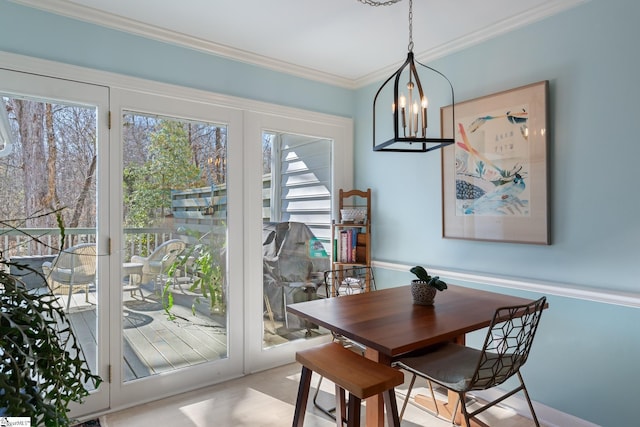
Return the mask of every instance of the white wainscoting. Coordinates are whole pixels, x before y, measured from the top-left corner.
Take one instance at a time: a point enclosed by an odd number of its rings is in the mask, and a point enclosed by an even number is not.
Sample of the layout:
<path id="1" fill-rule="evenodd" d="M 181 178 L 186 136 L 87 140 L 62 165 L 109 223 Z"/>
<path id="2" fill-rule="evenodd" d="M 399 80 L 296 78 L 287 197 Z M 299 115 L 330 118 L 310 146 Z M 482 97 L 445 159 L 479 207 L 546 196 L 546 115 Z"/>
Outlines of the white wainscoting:
<path id="1" fill-rule="evenodd" d="M 469 271 L 429 267 L 429 273 L 450 280 L 460 280 L 480 284 L 540 293 L 544 294 L 617 305 L 640 308 L 640 293 L 623 292 L 598 288 L 582 287 L 578 285 L 559 282 L 544 281 L 515 277 L 491 275 Z M 406 272 L 413 266 L 403 264 L 379 261 L 373 261 L 372 265 L 377 268 Z"/>

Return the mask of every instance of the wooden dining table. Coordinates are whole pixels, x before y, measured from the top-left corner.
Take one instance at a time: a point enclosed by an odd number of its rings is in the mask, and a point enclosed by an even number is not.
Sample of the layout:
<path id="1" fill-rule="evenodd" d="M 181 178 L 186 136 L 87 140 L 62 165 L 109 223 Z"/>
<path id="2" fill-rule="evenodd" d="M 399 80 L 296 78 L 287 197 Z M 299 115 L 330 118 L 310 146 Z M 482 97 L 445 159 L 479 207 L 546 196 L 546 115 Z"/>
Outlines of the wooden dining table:
<path id="1" fill-rule="evenodd" d="M 410 286 L 402 286 L 358 294 L 292 304 L 286 307 L 288 311 L 365 346 L 365 357 L 387 365 L 391 364 L 398 356 L 436 344 L 449 341 L 465 344 L 465 334 L 489 326 L 496 308 L 531 303 L 529 299 L 453 285 L 449 285 L 448 289 L 438 293 L 432 306 L 413 305 Z M 384 427 L 384 405 L 380 397 L 373 397 L 366 401 L 366 426 Z"/>

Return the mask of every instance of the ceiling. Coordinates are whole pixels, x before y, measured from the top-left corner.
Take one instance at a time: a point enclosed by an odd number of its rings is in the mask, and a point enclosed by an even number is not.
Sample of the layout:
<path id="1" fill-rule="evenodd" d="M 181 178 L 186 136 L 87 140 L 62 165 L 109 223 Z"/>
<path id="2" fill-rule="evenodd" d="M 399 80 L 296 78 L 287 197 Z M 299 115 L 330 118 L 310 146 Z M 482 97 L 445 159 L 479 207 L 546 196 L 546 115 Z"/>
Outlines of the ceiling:
<path id="1" fill-rule="evenodd" d="M 17 3 L 165 41 L 202 50 L 249 63 L 347 87 L 358 87 L 389 75 L 406 57 L 409 38 L 408 23 L 409 0 L 404 0 L 389 6 L 369 6 L 357 0 L 46 0 L 12 0 Z M 413 0 L 413 38 L 416 57 L 423 63 L 555 14 L 589 0 Z"/>

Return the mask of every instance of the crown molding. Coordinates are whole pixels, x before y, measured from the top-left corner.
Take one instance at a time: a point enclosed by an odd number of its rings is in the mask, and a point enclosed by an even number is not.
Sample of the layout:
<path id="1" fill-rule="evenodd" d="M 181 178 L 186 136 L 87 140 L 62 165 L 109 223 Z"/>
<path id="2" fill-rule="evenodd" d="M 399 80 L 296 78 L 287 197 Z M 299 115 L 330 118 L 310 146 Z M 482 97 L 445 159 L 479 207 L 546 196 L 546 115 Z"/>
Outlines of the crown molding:
<path id="1" fill-rule="evenodd" d="M 72 4 L 63 0 L 9 0 L 18 4 L 105 27 L 180 46 L 189 48 L 222 57 L 307 79 L 351 89 L 355 89 L 353 80 L 278 60 L 210 41 L 154 26 L 138 21 L 104 12 L 96 9 L 80 5 Z"/>
<path id="2" fill-rule="evenodd" d="M 351 79 L 285 62 L 203 39 L 168 30 L 80 5 L 73 4 L 64 0 L 9 0 L 18 4 L 94 24 L 188 48 L 306 79 L 350 89 L 357 89 L 385 78 L 397 70 L 401 63 L 397 63 L 355 79 Z M 555 0 L 547 3 L 455 40 L 419 54 L 415 57 L 421 62 L 428 62 L 443 57 L 540 20 L 591 0 Z"/>
<path id="3" fill-rule="evenodd" d="M 424 64 L 452 54 L 504 34 L 554 15 L 579 5 L 591 1 L 589 0 L 560 0 L 546 3 L 537 7 L 484 28 L 426 51 L 416 54 L 416 59 Z M 354 86 L 357 88 L 385 79 L 399 68 L 403 62 L 399 62 L 383 69 L 375 71 L 358 79 L 354 80 Z"/>

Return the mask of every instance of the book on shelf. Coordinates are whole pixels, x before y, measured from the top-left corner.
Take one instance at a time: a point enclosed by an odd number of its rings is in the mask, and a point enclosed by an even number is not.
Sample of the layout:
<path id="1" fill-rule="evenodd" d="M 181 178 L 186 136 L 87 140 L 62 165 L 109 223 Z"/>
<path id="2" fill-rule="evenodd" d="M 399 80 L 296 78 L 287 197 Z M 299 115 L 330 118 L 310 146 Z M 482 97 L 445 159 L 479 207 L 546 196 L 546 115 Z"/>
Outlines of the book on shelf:
<path id="1" fill-rule="evenodd" d="M 339 262 L 347 262 L 347 256 L 348 234 L 346 230 L 344 230 L 340 232 L 339 253 Z"/>
<path id="2" fill-rule="evenodd" d="M 334 241 L 334 261 L 344 263 L 355 263 L 364 258 L 362 254 L 364 253 L 364 247 L 362 246 L 364 241 L 364 236 L 360 237 L 362 234 L 358 228 L 348 228 L 340 231 L 339 236 Z"/>

